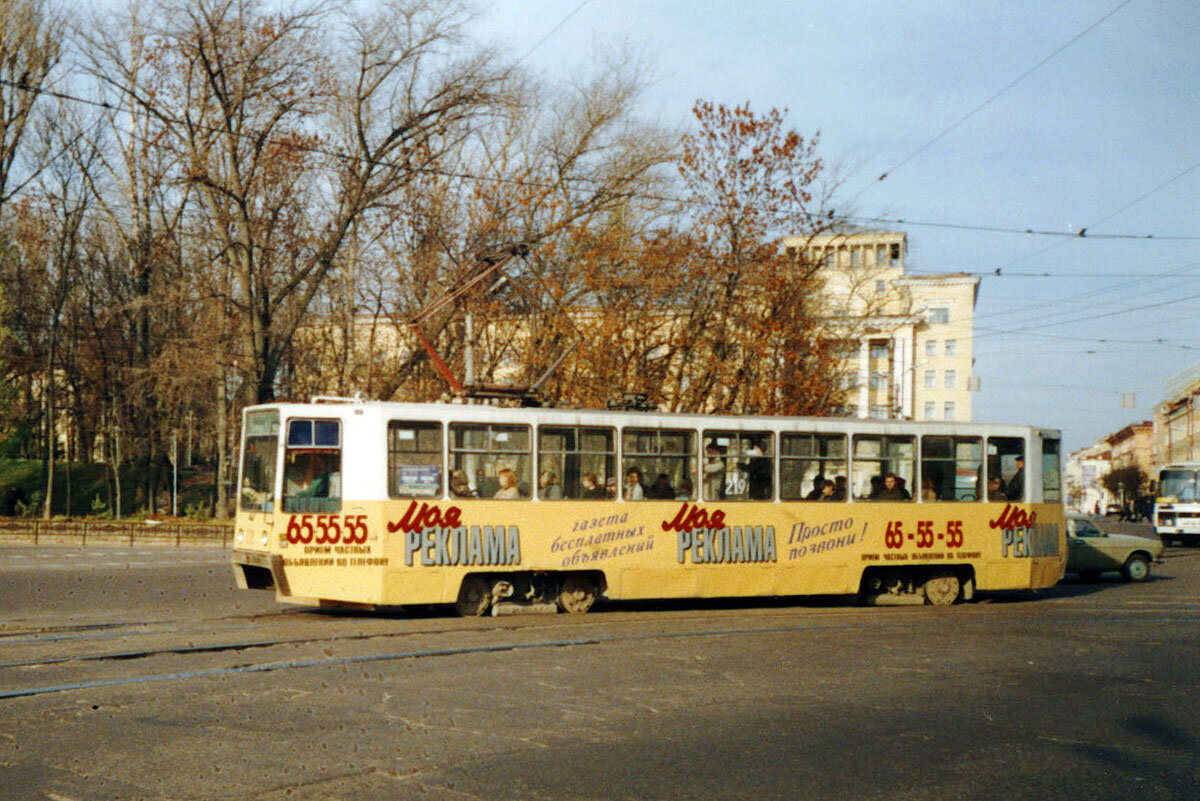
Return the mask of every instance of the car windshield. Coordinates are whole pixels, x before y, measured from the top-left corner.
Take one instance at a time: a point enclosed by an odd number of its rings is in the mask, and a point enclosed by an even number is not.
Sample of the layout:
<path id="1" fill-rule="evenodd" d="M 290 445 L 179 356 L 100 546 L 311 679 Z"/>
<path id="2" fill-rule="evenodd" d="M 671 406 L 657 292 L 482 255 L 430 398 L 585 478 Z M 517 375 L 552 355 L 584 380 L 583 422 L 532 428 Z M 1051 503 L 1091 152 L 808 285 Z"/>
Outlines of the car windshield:
<path id="1" fill-rule="evenodd" d="M 1196 470 L 1163 470 L 1160 476 L 1160 495 L 1164 497 L 1171 497 L 1180 502 L 1194 502 L 1196 498 Z"/>

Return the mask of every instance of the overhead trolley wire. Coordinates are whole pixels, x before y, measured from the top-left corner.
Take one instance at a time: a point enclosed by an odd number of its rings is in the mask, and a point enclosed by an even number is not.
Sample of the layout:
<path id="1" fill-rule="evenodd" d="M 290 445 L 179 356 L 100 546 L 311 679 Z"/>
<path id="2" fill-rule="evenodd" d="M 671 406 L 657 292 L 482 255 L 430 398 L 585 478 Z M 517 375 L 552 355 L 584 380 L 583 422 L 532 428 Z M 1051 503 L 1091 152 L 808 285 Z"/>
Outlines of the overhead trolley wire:
<path id="1" fill-rule="evenodd" d="M 1071 239 L 1163 241 L 1200 241 L 1200 235 L 1187 235 L 1144 233 L 1088 233 L 1086 228 L 1068 232 L 1033 226 L 1017 227 L 895 218 L 848 215 L 833 218 L 835 222 L 941 228 L 945 229 Z M 328 148 L 291 141 L 269 140 L 279 147 L 345 161 L 370 162 L 386 166 L 402 166 L 415 173 L 460 180 L 556 190 L 564 184 L 598 184 L 602 180 L 580 175 L 553 181 L 543 181 L 526 177 L 484 176 L 461 170 L 452 170 L 431 166 L 403 165 L 393 160 L 374 160 Z M 90 99 L 51 89 L 34 89 L 0 78 L 0 85 L 27 91 L 34 91 L 63 101 L 81 103 L 112 112 L 122 112 L 123 108 L 107 101 Z M 618 193 L 627 198 L 692 206 L 702 205 L 700 201 L 659 193 L 631 189 Z M 216 126 L 199 125 L 204 129 L 243 139 L 261 140 L 253 134 L 235 132 Z M 152 114 L 162 122 L 175 125 L 185 124 L 196 125 L 158 110 L 152 110 Z M 755 207 L 764 212 L 782 212 L 782 207 L 759 204 Z M 1169 183 L 1182 177 L 1200 164 L 1198 163 L 1174 178 Z M 1158 190 L 1161 185 L 1133 203 L 1138 202 Z M 134 96 L 134 101 L 143 107 L 148 107 Z M 380 207 L 392 207 L 381 202 Z"/>
<path id="2" fill-rule="evenodd" d="M 850 199 L 852 204 L 867 191 L 886 179 L 893 173 L 906 165 L 930 147 L 963 124 L 1018 84 L 1128 5 L 1135 0 L 1125 0 L 1074 36 L 971 110 L 966 114 L 919 147 L 893 167 L 885 171 Z"/>

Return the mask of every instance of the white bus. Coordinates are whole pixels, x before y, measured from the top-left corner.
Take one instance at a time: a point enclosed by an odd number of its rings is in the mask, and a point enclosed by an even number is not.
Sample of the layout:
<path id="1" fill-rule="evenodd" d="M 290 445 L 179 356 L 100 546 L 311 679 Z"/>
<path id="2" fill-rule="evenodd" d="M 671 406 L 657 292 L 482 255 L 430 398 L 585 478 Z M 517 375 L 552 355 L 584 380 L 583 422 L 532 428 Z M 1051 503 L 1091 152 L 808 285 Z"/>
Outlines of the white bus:
<path id="1" fill-rule="evenodd" d="M 233 565 L 241 588 L 273 590 L 281 603 L 372 606 L 453 604 L 461 614 L 501 613 L 522 607 L 583 612 L 596 600 L 852 594 L 872 603 L 948 604 L 970 599 L 975 591 L 1049 588 L 1063 576 L 1066 552 L 1058 431 L 1018 425 L 753 416 L 732 416 L 317 399 L 309 404 L 281 403 L 250 407 L 244 413 Z"/>
<path id="2" fill-rule="evenodd" d="M 1175 540 L 1182 544 L 1195 544 L 1200 538 L 1200 462 L 1184 462 L 1166 466 L 1159 471 L 1159 486 L 1154 511 L 1153 520 L 1155 531 L 1165 543 Z"/>

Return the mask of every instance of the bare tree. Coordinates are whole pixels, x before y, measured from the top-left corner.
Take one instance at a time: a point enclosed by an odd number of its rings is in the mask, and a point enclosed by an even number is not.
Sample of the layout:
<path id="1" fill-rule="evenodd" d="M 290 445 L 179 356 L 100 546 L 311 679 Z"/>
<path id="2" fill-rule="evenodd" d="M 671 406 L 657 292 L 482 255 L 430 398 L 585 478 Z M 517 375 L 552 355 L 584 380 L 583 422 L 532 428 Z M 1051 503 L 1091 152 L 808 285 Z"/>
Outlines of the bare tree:
<path id="1" fill-rule="evenodd" d="M 41 171 L 45 160 L 35 159 L 23 173 L 19 172 L 17 159 L 33 119 L 33 111 L 61 58 L 64 24 L 59 10 L 45 0 L 1 0 L 0 5 L 0 217 L 5 205 Z"/>

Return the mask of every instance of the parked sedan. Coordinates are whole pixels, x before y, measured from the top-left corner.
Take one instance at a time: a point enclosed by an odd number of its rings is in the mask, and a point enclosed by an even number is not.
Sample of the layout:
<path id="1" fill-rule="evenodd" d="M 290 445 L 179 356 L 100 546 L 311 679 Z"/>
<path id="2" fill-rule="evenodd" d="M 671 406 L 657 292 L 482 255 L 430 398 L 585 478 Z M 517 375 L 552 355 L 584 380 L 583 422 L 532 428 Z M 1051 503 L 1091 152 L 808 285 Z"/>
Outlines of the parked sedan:
<path id="1" fill-rule="evenodd" d="M 1143 581 L 1149 578 L 1152 563 L 1162 564 L 1163 543 L 1156 535 L 1151 538 L 1102 531 L 1087 515 L 1068 514 L 1066 520 L 1069 550 L 1066 571 L 1077 573 L 1081 578 L 1088 581 L 1095 580 L 1101 573 L 1109 571 L 1120 571 L 1127 581 Z"/>

